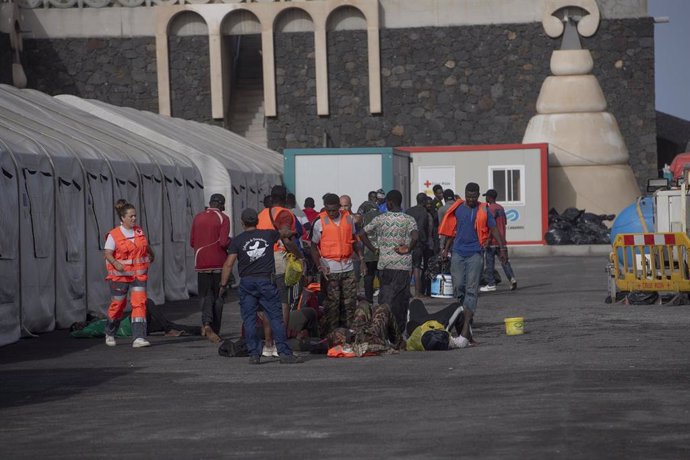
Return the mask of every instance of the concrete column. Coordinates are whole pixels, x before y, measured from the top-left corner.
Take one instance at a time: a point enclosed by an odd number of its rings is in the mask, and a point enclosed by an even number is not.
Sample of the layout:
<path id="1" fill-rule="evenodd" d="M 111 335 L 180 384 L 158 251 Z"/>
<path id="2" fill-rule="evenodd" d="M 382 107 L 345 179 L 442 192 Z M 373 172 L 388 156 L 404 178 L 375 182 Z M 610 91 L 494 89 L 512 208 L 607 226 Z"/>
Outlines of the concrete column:
<path id="1" fill-rule="evenodd" d="M 274 44 L 273 31 L 271 22 L 270 29 L 264 28 L 261 33 L 262 39 L 262 54 L 263 74 L 264 96 L 264 115 L 267 117 L 273 117 L 277 115 L 276 99 L 274 49 Z"/>
<path id="2" fill-rule="evenodd" d="M 161 31 L 160 27 L 156 34 L 156 49 L 157 71 L 158 94 L 159 108 L 159 113 L 163 115 L 171 116 L 171 104 L 170 85 L 169 64 L 168 41 L 168 36 L 165 28 Z"/>
<path id="3" fill-rule="evenodd" d="M 317 113 L 320 116 L 324 116 L 329 115 L 328 79 L 326 24 L 326 20 L 319 21 L 314 24 L 315 66 Z"/>
<path id="4" fill-rule="evenodd" d="M 215 28 L 212 32 L 209 25 L 209 51 L 210 73 L 211 102 L 212 108 L 212 118 L 217 119 L 224 119 L 224 100 L 223 69 L 222 40 L 219 29 Z"/>
<path id="5" fill-rule="evenodd" d="M 370 20 L 367 30 L 368 46 L 368 63 L 369 85 L 369 96 L 370 112 L 373 114 L 382 113 L 381 92 L 381 79 L 380 56 L 379 31 L 377 18 L 375 22 Z"/>

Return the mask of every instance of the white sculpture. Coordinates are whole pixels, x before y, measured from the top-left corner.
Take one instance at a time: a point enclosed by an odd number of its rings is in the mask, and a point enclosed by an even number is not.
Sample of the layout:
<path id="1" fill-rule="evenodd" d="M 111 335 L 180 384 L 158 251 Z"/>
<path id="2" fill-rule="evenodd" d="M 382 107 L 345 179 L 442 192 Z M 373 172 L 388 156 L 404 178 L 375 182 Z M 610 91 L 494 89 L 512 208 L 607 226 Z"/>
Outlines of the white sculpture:
<path id="1" fill-rule="evenodd" d="M 578 35 L 591 36 L 596 32 L 600 19 L 599 11 L 595 0 L 548 0 L 542 24 L 548 36 L 555 38 L 564 35 L 561 49 L 553 52 L 550 63 L 551 74 L 543 83 L 537 102 L 537 114 L 529 122 L 522 143 L 548 142 L 549 146 L 549 205 L 560 212 L 570 206 L 596 213 L 615 214 L 628 205 L 639 195 L 639 186 L 628 162 L 629 155 L 615 118 L 606 111 L 607 105 L 603 92 L 596 78 L 592 74 L 593 60 L 589 50 L 581 49 Z M 564 14 L 562 19 L 553 16 L 560 11 Z"/>

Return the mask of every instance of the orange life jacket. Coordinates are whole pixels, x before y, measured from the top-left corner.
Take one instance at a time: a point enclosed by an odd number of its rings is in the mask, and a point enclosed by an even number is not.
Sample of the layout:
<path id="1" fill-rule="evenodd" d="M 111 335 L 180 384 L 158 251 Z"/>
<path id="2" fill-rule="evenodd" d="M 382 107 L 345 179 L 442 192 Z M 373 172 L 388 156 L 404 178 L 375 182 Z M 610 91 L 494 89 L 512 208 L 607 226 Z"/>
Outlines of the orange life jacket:
<path id="1" fill-rule="evenodd" d="M 113 252 L 113 256 L 119 263 L 123 265 L 124 271 L 118 271 L 110 262 L 106 261 L 107 271 L 108 273 L 106 279 L 116 282 L 131 282 L 135 280 L 144 281 L 148 279 L 147 273 L 149 265 L 148 248 L 148 244 L 143 231 L 140 227 L 134 225 L 134 239 L 127 239 L 119 227 L 113 229 L 108 233 L 113 237 L 115 244 L 115 248 Z"/>
<path id="2" fill-rule="evenodd" d="M 348 211 L 340 211 L 340 220 L 339 225 L 336 225 L 326 212 L 322 212 L 319 216 L 322 224 L 322 232 L 319 244 L 319 250 L 322 257 L 327 259 L 340 261 L 349 259 L 353 253 L 353 245 L 354 241 L 353 234 L 353 227 L 354 223 L 352 217 Z"/>
<path id="3" fill-rule="evenodd" d="M 479 201 L 478 206 L 479 211 L 475 219 L 475 229 L 481 246 L 485 246 L 488 241 L 490 234 L 490 230 L 488 226 L 488 208 L 486 203 L 480 202 Z M 454 238 L 456 234 L 457 224 L 457 220 L 455 214 L 456 209 L 465 201 L 458 199 L 446 212 L 438 230 L 439 235 Z"/>
<path id="4" fill-rule="evenodd" d="M 290 228 L 293 234 L 296 232 L 296 226 L 295 217 L 289 209 L 278 206 L 263 209 L 258 215 L 259 220 L 256 228 L 262 230 L 280 230 L 275 227 L 274 221 L 280 212 L 285 211 L 289 213 L 291 220 Z M 281 241 L 279 241 L 274 244 L 274 251 L 286 252 L 285 248 Z"/>

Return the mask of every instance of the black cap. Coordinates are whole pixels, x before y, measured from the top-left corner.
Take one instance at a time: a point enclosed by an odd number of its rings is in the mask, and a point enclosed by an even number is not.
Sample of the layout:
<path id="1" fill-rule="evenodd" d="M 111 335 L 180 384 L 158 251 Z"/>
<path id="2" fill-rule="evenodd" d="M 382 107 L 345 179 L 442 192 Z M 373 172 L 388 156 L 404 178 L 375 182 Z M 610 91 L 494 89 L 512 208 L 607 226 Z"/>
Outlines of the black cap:
<path id="1" fill-rule="evenodd" d="M 215 193 L 211 195 L 209 202 L 209 204 L 214 202 L 224 206 L 225 202 L 225 198 L 222 194 L 216 193 Z"/>
<path id="2" fill-rule="evenodd" d="M 241 214 L 241 218 L 242 222 L 246 224 L 250 224 L 254 225 L 254 224 L 258 223 L 258 214 L 256 210 L 252 208 L 247 208 L 243 210 Z"/>
<path id="3" fill-rule="evenodd" d="M 443 197 L 446 199 L 454 199 L 455 197 L 454 191 L 451 189 L 445 189 L 443 193 Z"/>
<path id="4" fill-rule="evenodd" d="M 271 195 L 274 196 L 286 196 L 287 194 L 287 190 L 284 186 L 280 185 L 277 185 L 272 187 L 271 191 Z"/>
<path id="5" fill-rule="evenodd" d="M 449 333 L 444 330 L 430 329 L 425 332 L 422 336 L 421 340 L 423 348 L 428 351 L 435 350 L 448 350 L 450 338 Z"/>
<path id="6" fill-rule="evenodd" d="M 493 198 L 497 198 L 497 191 L 494 189 L 489 189 L 485 194 L 484 192 L 483 196 L 488 196 Z"/>
<path id="7" fill-rule="evenodd" d="M 377 197 L 378 198 L 385 198 L 386 194 L 382 188 L 381 188 L 376 191 Z"/>

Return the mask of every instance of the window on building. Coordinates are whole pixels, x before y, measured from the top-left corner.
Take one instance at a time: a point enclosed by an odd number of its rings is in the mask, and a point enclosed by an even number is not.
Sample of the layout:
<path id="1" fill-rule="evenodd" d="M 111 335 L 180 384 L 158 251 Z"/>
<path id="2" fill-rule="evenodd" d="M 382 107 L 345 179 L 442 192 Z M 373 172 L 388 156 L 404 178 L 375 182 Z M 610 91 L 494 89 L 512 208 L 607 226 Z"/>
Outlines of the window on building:
<path id="1" fill-rule="evenodd" d="M 489 183 L 490 187 L 496 190 L 498 195 L 496 201 L 513 205 L 524 204 L 524 166 L 519 165 L 517 166 L 493 166 L 489 167 Z"/>

